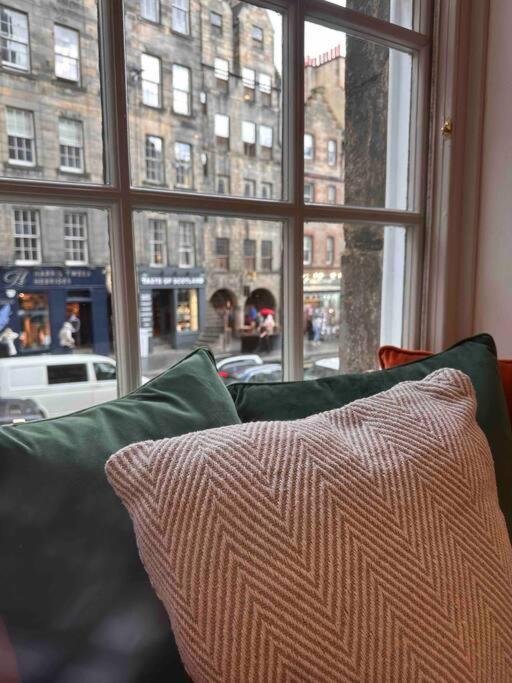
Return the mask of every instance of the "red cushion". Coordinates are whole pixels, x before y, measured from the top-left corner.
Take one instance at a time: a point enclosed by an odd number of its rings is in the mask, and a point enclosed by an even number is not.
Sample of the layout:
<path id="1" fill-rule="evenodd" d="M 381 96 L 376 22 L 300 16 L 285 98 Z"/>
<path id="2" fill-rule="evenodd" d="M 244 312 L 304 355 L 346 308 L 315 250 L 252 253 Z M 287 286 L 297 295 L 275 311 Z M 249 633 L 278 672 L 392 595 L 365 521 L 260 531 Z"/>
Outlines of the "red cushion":
<path id="1" fill-rule="evenodd" d="M 423 350 L 410 350 L 387 345 L 380 348 L 378 354 L 380 366 L 383 369 L 389 368 L 413 361 L 423 359 L 433 354 L 431 352 Z M 512 422 L 512 360 L 499 360 L 498 362 L 508 408 L 509 414 Z"/>
<path id="2" fill-rule="evenodd" d="M 20 683 L 21 680 L 18 671 L 15 653 L 10 641 L 7 631 L 2 619 L 0 617 L 0 683 Z"/>

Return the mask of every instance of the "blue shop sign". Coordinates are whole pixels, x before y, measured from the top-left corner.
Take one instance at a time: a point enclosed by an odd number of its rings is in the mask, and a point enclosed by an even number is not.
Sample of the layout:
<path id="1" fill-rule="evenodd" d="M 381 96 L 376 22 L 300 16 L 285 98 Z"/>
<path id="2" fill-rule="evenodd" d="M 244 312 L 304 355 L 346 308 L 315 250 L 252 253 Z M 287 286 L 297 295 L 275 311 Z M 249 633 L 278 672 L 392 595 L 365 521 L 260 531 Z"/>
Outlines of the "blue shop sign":
<path id="1" fill-rule="evenodd" d="M 176 289 L 185 288 L 204 288 L 206 281 L 204 271 L 200 269 L 194 268 L 187 269 L 166 267 L 164 268 L 147 268 L 139 269 L 139 282 L 141 288 L 154 288 L 158 289 L 163 288 Z"/>
<path id="2" fill-rule="evenodd" d="M 0 268 L 0 284 L 6 290 L 14 290 L 18 291 L 40 289 L 48 289 L 64 287 L 105 287 L 105 268 L 101 267 L 90 268 L 85 266 L 79 267 L 56 267 L 42 266 L 40 267 L 22 267 Z"/>

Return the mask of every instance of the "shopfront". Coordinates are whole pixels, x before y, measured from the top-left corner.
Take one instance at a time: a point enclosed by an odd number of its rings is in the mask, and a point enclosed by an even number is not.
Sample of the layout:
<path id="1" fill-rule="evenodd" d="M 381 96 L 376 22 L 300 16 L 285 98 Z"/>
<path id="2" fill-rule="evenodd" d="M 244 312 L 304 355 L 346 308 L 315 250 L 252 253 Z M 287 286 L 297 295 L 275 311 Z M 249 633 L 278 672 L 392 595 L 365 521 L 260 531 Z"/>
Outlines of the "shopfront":
<path id="1" fill-rule="evenodd" d="M 68 352 L 70 347 L 63 347 L 61 331 L 64 323 L 69 322 L 72 327 L 72 348 L 78 351 L 91 351 L 108 356 L 111 351 L 111 337 L 109 303 L 109 293 L 107 289 L 105 268 L 73 267 L 16 267 L 0 268 L 0 339 L 12 338 L 17 354 L 52 353 Z"/>
<path id="2" fill-rule="evenodd" d="M 205 310 L 205 275 L 202 269 L 183 269 L 167 267 L 163 268 L 139 268 L 139 317 L 141 332 L 141 347 L 143 357 L 159 347 L 164 347 L 176 349 L 191 348 L 197 340 L 204 324 Z"/>
<path id="3" fill-rule="evenodd" d="M 304 285 L 304 332 L 308 341 L 334 341 L 339 337 L 341 294 L 341 271 L 312 271 L 304 273 L 303 279 Z"/>

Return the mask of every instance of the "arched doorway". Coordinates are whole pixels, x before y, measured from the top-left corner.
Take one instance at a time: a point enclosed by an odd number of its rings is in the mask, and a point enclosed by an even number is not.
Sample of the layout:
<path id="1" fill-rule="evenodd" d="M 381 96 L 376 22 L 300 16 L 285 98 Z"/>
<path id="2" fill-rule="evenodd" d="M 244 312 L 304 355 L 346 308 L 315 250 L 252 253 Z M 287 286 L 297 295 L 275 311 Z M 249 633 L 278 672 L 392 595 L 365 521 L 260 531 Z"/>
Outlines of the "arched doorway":
<path id="1" fill-rule="evenodd" d="M 246 308 L 255 307 L 258 312 L 268 310 L 274 311 L 273 316 L 276 317 L 276 300 L 273 294 L 268 289 L 262 288 L 258 288 L 251 292 L 246 301 Z"/>
<path id="2" fill-rule="evenodd" d="M 223 312 L 227 308 L 236 308 L 236 298 L 234 294 L 230 290 L 226 289 L 219 289 L 211 296 L 210 300 L 210 304 L 212 308 L 216 311 Z"/>

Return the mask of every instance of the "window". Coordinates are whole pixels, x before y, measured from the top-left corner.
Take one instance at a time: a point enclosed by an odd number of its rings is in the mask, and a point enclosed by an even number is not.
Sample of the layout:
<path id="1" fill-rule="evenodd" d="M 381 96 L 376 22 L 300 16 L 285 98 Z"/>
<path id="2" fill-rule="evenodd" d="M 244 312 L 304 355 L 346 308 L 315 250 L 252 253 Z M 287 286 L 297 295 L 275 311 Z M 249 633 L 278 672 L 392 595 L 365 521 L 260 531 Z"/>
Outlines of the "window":
<path id="1" fill-rule="evenodd" d="M 83 213 L 66 211 L 64 214 L 64 232 L 65 254 L 66 265 L 77 265 L 86 264 L 88 260 L 87 229 L 87 215 Z"/>
<path id="2" fill-rule="evenodd" d="M 38 263 L 41 259 L 40 232 L 40 222 L 39 211 L 32 209 L 14 209 L 13 215 L 14 227 L 14 253 L 15 263 L 18 265 Z"/>
<path id="3" fill-rule="evenodd" d="M 230 245 L 229 238 L 217 237 L 215 243 L 215 249 L 216 261 L 215 266 L 217 270 L 228 271 L 229 269 L 229 249 Z"/>
<path id="4" fill-rule="evenodd" d="M 189 18 L 189 0 L 172 0 L 172 29 L 179 33 L 188 35 L 190 33 Z"/>
<path id="5" fill-rule="evenodd" d="M 214 71 L 216 79 L 227 81 L 229 78 L 229 61 L 222 58 L 216 57 L 214 61 Z"/>
<path id="6" fill-rule="evenodd" d="M 250 102 L 255 102 L 255 94 L 256 72 L 252 69 L 243 66 L 242 71 L 242 80 L 244 88 L 244 100 Z"/>
<path id="7" fill-rule="evenodd" d="M 315 155 L 314 139 L 313 135 L 309 133 L 305 133 L 304 138 L 304 160 L 313 160 Z"/>
<path id="8" fill-rule="evenodd" d="M 261 197 L 265 199 L 272 199 L 273 197 L 273 184 L 269 182 L 262 182 L 261 185 Z"/>
<path id="9" fill-rule="evenodd" d="M 336 140 L 329 139 L 328 142 L 327 148 L 328 164 L 331 166 L 336 166 L 337 162 L 337 144 Z"/>
<path id="10" fill-rule="evenodd" d="M 6 112 L 7 120 L 8 150 L 9 158 L 9 162 L 16 165 L 35 166 L 35 141 L 33 113 L 25 110 L 11 108 L 7 108 Z"/>
<path id="11" fill-rule="evenodd" d="M 192 148 L 190 144 L 181 142 L 176 142 L 174 147 L 175 151 L 176 186 L 187 188 L 192 188 Z"/>
<path id="12" fill-rule="evenodd" d="M 70 363 L 71 364 L 55 365 L 48 365 L 47 369 L 48 381 L 48 385 L 71 383 L 88 382 L 87 366 L 86 364 Z"/>
<path id="13" fill-rule="evenodd" d="M 267 159 L 267 160 L 272 158 L 273 136 L 273 130 L 271 126 L 263 125 L 263 124 L 259 126 L 259 141 L 261 153 L 262 158 Z"/>
<path id="14" fill-rule="evenodd" d="M 217 178 L 217 194 L 230 194 L 230 180 L 229 176 L 219 175 Z"/>
<path id="15" fill-rule="evenodd" d="M 223 20 L 222 15 L 214 11 L 210 11 L 210 23 L 213 29 L 220 35 L 222 34 L 223 26 Z"/>
<path id="16" fill-rule="evenodd" d="M 304 184 L 304 201 L 307 203 L 311 203 L 315 201 L 315 191 L 314 184 L 309 182 Z"/>
<path id="17" fill-rule="evenodd" d="M 244 154 L 247 156 L 254 157 L 256 154 L 256 124 L 252 122 L 248 121 L 242 121 L 242 138 L 244 149 Z"/>
<path id="18" fill-rule="evenodd" d="M 217 151 L 229 151 L 230 126 L 230 121 L 229 116 L 221 114 L 215 114 L 214 125 L 214 129 L 216 140 Z"/>
<path id="19" fill-rule="evenodd" d="M 145 176 L 147 182 L 158 184 L 162 184 L 165 182 L 164 165 L 164 147 L 163 138 L 151 135 L 146 135 L 145 144 Z"/>
<path id="20" fill-rule="evenodd" d="M 187 222 L 183 221 L 179 223 L 179 267 L 184 268 L 191 268 L 195 266 L 195 226 L 193 222 Z"/>
<path id="21" fill-rule="evenodd" d="M 326 265 L 331 266 L 334 264 L 334 248 L 335 240 L 333 236 L 328 236 L 326 240 Z"/>
<path id="22" fill-rule="evenodd" d="M 2 65 L 21 70 L 28 71 L 30 67 L 29 54 L 29 41 L 28 18 L 26 14 L 0 5 L 0 42 L 2 57 Z"/>
<path id="23" fill-rule="evenodd" d="M 157 219 L 149 219 L 149 229 L 150 241 L 149 245 L 150 249 L 150 266 L 157 267 L 161 267 L 167 265 L 167 241 L 166 236 L 167 228 L 167 224 L 165 220 Z"/>
<path id="24" fill-rule="evenodd" d="M 335 204 L 336 202 L 336 186 L 332 185 L 328 185 L 327 190 L 327 200 L 329 204 Z"/>
<path id="25" fill-rule="evenodd" d="M 308 235 L 304 235 L 303 245 L 303 262 L 305 266 L 311 266 L 313 261 L 313 237 Z"/>
<path id="26" fill-rule="evenodd" d="M 159 23 L 160 19 L 160 0 L 141 0 L 140 9 L 142 17 L 147 20 L 157 23 Z"/>
<path id="27" fill-rule="evenodd" d="M 80 82 L 80 59 L 79 32 L 73 29 L 56 24 L 54 28 L 55 54 L 55 75 L 62 79 L 76 82 Z"/>
<path id="28" fill-rule="evenodd" d="M 261 270 L 267 272 L 271 272 L 273 268 L 273 242 L 270 240 L 262 240 L 261 245 Z"/>
<path id="29" fill-rule="evenodd" d="M 260 73 L 258 77 L 259 83 L 259 88 L 261 95 L 261 102 L 263 106 L 271 106 L 272 80 L 272 76 L 262 73 Z"/>
<path id="30" fill-rule="evenodd" d="M 256 272 L 256 241 L 253 239 L 244 239 L 243 247 L 244 259 L 244 270 L 251 272 Z"/>
<path id="31" fill-rule="evenodd" d="M 83 126 L 82 122 L 71 119 L 61 118 L 59 122 L 60 167 L 61 170 L 71 172 L 83 172 L 84 168 L 84 153 Z"/>
<path id="32" fill-rule="evenodd" d="M 19 346 L 21 352 L 47 352 L 52 342 L 49 314 L 49 305 L 47 292 L 27 292 L 23 291 L 18 294 L 18 316 L 20 325 Z M 11 386 L 26 386 L 43 385 L 46 381 L 46 373 L 42 365 L 39 369 L 28 367 L 16 368 L 17 372 L 11 378 Z"/>
<path id="33" fill-rule="evenodd" d="M 144 105 L 156 108 L 161 108 L 161 64 L 159 58 L 148 54 L 141 54 L 141 72 L 142 94 L 142 101 Z"/>
<path id="34" fill-rule="evenodd" d="M 191 99 L 190 95 L 191 91 L 191 84 L 190 69 L 181 65 L 174 64 L 172 68 L 173 84 L 173 109 L 174 113 L 190 116 L 191 114 Z"/>
<path id="35" fill-rule="evenodd" d="M 97 381 L 112 381 L 116 380 L 117 376 L 116 367 L 113 363 L 105 362 L 94 362 L 93 365 L 96 378 Z"/>
<path id="36" fill-rule="evenodd" d="M 256 193 L 256 184 L 254 180 L 250 179 L 244 179 L 244 196 L 247 197 L 255 197 Z"/>
<path id="37" fill-rule="evenodd" d="M 254 25 L 251 32 L 252 38 L 255 44 L 259 49 L 263 49 L 264 35 L 263 29 L 261 27 Z"/>

